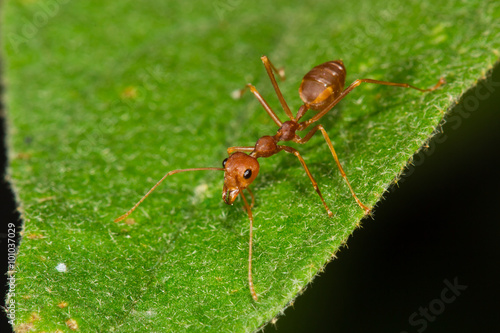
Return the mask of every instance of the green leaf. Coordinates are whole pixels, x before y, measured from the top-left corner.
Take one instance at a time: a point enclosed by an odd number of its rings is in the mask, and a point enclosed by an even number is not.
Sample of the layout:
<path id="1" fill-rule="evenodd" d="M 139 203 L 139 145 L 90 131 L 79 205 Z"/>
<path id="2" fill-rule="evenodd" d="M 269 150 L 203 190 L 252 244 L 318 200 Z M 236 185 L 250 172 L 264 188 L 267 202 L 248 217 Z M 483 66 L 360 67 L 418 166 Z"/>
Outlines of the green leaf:
<path id="1" fill-rule="evenodd" d="M 278 315 L 325 265 L 361 221 L 364 214 L 350 194 L 321 135 L 302 146 L 298 146 L 335 216 L 329 218 L 296 157 L 284 153 L 262 160 L 260 174 L 255 184 L 253 276 L 259 302 L 253 302 L 247 284 L 248 219 L 239 202 L 230 208 L 221 201 L 222 173 L 217 171 L 185 173 L 172 176 L 142 204 L 127 223 L 113 223 L 113 219 L 125 212 L 167 171 L 182 168 L 220 166 L 229 146 L 251 146 L 261 135 L 273 135 L 277 128 L 250 93 L 237 101 L 230 98 L 231 91 L 253 82 L 283 120 L 284 116 L 259 58 L 266 53 L 276 66 L 285 66 L 288 80 L 279 85 L 294 111 L 301 105 L 297 89 L 303 75 L 313 66 L 329 60 L 344 59 L 348 83 L 363 77 L 431 87 L 444 75 L 449 83 L 431 94 L 380 85 L 361 85 L 321 121 L 328 132 L 353 187 L 363 202 L 373 207 L 420 147 L 437 131 L 445 113 L 493 65 L 499 54 L 500 4 L 496 1 L 406 1 L 373 1 L 245 2 L 236 0 L 178 2 L 15 0 L 4 3 L 2 26 L 9 133 L 10 175 L 24 216 L 23 236 L 16 262 L 16 330 L 69 331 L 77 327 L 82 331 L 219 332 L 251 332 Z"/>

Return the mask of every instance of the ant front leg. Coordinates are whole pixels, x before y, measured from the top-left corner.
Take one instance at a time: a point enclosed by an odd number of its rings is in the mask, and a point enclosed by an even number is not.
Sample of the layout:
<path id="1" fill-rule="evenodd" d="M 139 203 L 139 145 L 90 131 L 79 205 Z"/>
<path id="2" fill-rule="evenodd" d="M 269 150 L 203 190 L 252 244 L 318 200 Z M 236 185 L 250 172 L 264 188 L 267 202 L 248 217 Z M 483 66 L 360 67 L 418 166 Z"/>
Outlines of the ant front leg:
<path id="1" fill-rule="evenodd" d="M 255 203 L 255 198 L 253 193 L 248 186 L 246 189 L 249 193 L 251 197 L 251 202 L 250 209 L 252 209 L 254 207 Z"/>
<path id="2" fill-rule="evenodd" d="M 300 154 L 297 150 L 291 147 L 287 146 L 278 146 L 279 148 L 284 150 L 289 153 L 294 154 L 299 160 L 306 172 L 313 186 L 320 198 L 329 216 L 332 218 L 333 214 L 327 205 L 320 191 L 317 183 L 310 172 L 304 160 Z"/>
<path id="3" fill-rule="evenodd" d="M 251 152 L 256 148 L 253 146 L 233 146 L 235 147 L 231 147 L 227 148 L 227 152 L 229 156 L 230 155 L 233 153 L 238 152 L 243 152 L 243 153 L 247 152 Z"/>
<path id="4" fill-rule="evenodd" d="M 327 143 L 335 161 L 339 170 L 341 174 L 348 186 L 355 200 L 358 204 L 365 212 L 366 214 L 370 214 L 370 208 L 364 205 L 356 195 L 341 165 L 332 143 L 328 135 L 323 126 L 320 124 L 311 129 L 305 137 L 299 140 L 295 140 L 294 142 L 302 144 L 308 142 L 318 129 L 322 132 L 324 138 Z"/>
<path id="5" fill-rule="evenodd" d="M 255 301 L 258 301 L 258 298 L 254 288 L 253 282 L 252 271 L 252 257 L 253 235 L 253 215 L 251 210 L 251 206 L 248 203 L 244 195 L 242 190 L 241 193 L 240 193 L 244 203 L 245 209 L 247 212 L 250 221 L 249 242 L 249 246 L 248 269 L 248 279 L 249 287 L 252 297 Z M 253 199 L 253 193 L 252 195 L 251 193 L 252 197 Z"/>

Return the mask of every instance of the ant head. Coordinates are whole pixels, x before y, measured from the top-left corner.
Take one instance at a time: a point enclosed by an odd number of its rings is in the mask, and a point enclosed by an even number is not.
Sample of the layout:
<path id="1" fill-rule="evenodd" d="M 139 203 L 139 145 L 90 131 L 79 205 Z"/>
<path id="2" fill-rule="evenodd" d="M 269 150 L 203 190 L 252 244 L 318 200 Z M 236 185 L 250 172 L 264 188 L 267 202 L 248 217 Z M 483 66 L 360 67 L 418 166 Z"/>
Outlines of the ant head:
<path id="1" fill-rule="evenodd" d="M 222 198 L 228 204 L 232 205 L 239 193 L 249 186 L 257 176 L 259 171 L 259 164 L 256 158 L 253 157 L 241 152 L 236 152 L 222 162 L 225 170 L 223 191 Z"/>

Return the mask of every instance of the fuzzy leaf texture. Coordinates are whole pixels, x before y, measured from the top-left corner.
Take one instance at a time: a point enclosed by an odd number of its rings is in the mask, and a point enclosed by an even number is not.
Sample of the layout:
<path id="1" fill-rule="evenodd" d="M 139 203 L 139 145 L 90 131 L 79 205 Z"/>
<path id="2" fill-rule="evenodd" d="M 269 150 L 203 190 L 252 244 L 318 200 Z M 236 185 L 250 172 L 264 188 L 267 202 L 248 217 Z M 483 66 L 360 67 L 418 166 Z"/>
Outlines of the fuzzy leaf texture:
<path id="1" fill-rule="evenodd" d="M 16 330 L 23 331 L 144 332 L 253 332 L 280 313 L 328 262 L 365 215 L 353 199 L 320 133 L 305 145 L 292 145 L 300 150 L 335 216 L 329 218 L 297 158 L 283 152 L 261 162 L 261 171 L 252 188 L 256 196 L 253 273 L 259 302 L 253 302 L 247 285 L 248 223 L 240 198 L 232 208 L 221 201 L 222 171 L 205 171 L 177 174 L 167 179 L 126 222 L 114 223 L 114 219 L 124 213 L 167 171 L 181 168 L 220 167 L 229 146 L 252 146 L 261 135 L 274 135 L 277 127 L 250 93 L 235 101 L 230 93 L 252 81 L 282 119 L 286 119 L 259 58 L 265 53 L 277 67 L 285 66 L 287 80 L 278 84 L 294 112 L 302 105 L 297 90 L 303 75 L 322 62 L 341 58 L 347 67 L 347 85 L 359 77 L 407 83 L 425 88 L 433 86 L 443 75 L 449 83 L 433 93 L 369 84 L 359 86 L 322 120 L 358 197 L 372 208 L 412 158 L 438 128 L 447 110 L 493 66 L 500 52 L 500 5 L 498 1 L 381 1 L 204 1 L 101 1 L 11 0 L 3 3 L 2 32 L 5 96 L 9 135 L 10 176 L 23 214 L 24 225 L 16 265 Z"/>

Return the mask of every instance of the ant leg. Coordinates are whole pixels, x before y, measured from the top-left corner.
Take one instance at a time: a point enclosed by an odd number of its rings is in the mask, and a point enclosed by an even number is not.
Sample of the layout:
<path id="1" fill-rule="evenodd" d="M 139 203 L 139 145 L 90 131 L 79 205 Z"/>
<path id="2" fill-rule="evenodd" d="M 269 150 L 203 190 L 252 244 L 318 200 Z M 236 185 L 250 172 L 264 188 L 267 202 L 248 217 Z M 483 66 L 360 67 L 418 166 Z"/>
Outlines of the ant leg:
<path id="1" fill-rule="evenodd" d="M 248 186 L 246 189 L 249 193 L 251 197 L 252 201 L 251 199 L 251 203 L 250 208 L 252 209 L 254 206 L 255 202 L 255 198 L 253 193 Z"/>
<path id="2" fill-rule="evenodd" d="M 129 216 L 157 187 L 164 181 L 164 179 L 171 175 L 178 173 L 185 172 L 195 171 L 216 170 L 225 171 L 225 169 L 223 168 L 209 167 L 205 168 L 198 168 L 184 169 L 174 170 L 169 172 L 160 179 L 133 207 L 127 212 L 121 216 L 115 219 L 114 222 L 118 222 L 123 220 Z"/>
<path id="3" fill-rule="evenodd" d="M 227 151 L 228 155 L 229 155 L 235 152 L 251 152 L 256 148 L 253 146 L 244 146 L 246 147 L 240 146 L 233 146 L 235 147 L 231 147 L 227 148 Z"/>
<path id="4" fill-rule="evenodd" d="M 267 73 L 269 77 L 277 95 L 280 102 L 285 112 L 289 118 L 293 121 L 295 121 L 294 117 L 283 96 L 280 90 L 275 77 L 273 71 L 279 76 L 282 81 L 285 79 L 284 70 L 283 68 L 277 69 L 270 61 L 267 56 L 262 56 L 261 59 L 264 64 Z"/>
<path id="5" fill-rule="evenodd" d="M 339 170 L 341 174 L 348 186 L 355 200 L 358 204 L 365 212 L 366 214 L 370 214 L 370 209 L 361 202 L 356 195 L 341 165 L 332 143 L 328 135 L 323 126 L 319 124 L 312 129 L 305 137 L 299 140 L 294 141 L 301 144 L 305 143 L 310 140 L 310 139 L 315 133 L 318 129 L 323 133 L 324 138 L 327 143 L 335 161 Z"/>
<path id="6" fill-rule="evenodd" d="M 252 297 L 255 301 L 258 301 L 258 298 L 254 288 L 253 282 L 252 271 L 252 252 L 253 230 L 253 215 L 251 209 L 244 195 L 242 190 L 240 194 L 243 199 L 244 205 L 248 215 L 250 221 L 249 244 L 249 248 L 248 271 L 248 277 L 249 287 Z"/>
<path id="7" fill-rule="evenodd" d="M 306 172 L 311 181 L 313 186 L 320 198 L 329 216 L 332 218 L 333 214 L 327 205 L 320 191 L 316 181 L 315 181 L 306 164 L 304 160 L 301 156 L 299 152 L 295 149 L 291 147 L 287 146 L 277 146 L 280 148 L 284 150 L 289 153 L 294 154 L 299 160 Z"/>
<path id="8" fill-rule="evenodd" d="M 274 112 L 258 91 L 252 84 L 248 83 L 244 88 L 240 90 L 233 93 L 233 97 L 234 97 L 238 98 L 242 96 L 247 89 L 249 89 L 255 96 L 257 98 L 268 114 L 279 127 L 283 126 L 281 121 Z"/>
<path id="9" fill-rule="evenodd" d="M 370 79 L 357 79 L 347 88 L 333 101 L 322 110 L 310 119 L 300 124 L 299 130 L 302 130 L 306 128 L 311 124 L 317 121 L 321 118 L 327 113 L 350 92 L 357 87 L 362 83 L 371 83 L 383 85 L 400 87 L 413 89 L 418 90 L 422 92 L 429 92 L 438 89 L 442 85 L 446 83 L 445 79 L 442 77 L 435 86 L 427 89 L 422 89 L 411 85 L 406 83 L 399 83 L 383 81 L 376 80 Z"/>
<path id="10" fill-rule="evenodd" d="M 279 68 L 275 67 L 272 63 L 267 56 L 263 55 L 261 58 L 265 66 L 271 68 L 274 73 L 279 76 L 279 77 L 281 81 L 285 81 L 286 77 L 285 75 L 285 71 L 283 67 Z"/>

